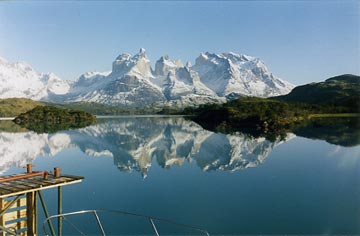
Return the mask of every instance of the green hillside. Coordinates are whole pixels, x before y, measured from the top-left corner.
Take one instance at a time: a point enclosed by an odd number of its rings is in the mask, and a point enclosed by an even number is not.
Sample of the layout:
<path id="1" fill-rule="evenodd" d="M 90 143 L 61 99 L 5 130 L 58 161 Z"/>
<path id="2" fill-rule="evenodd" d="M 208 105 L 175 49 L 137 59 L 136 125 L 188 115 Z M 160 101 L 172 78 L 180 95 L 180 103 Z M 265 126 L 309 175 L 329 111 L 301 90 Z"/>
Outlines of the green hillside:
<path id="1" fill-rule="evenodd" d="M 14 117 L 20 114 L 30 110 L 38 106 L 43 106 L 43 104 L 29 99 L 21 98 L 10 98 L 8 99 L 0 99 L 0 117 Z"/>
<path id="2" fill-rule="evenodd" d="M 307 85 L 298 86 L 292 90 L 289 94 L 281 96 L 275 97 L 272 99 L 282 100 L 280 101 L 299 102 L 317 104 L 328 104 L 330 105 L 347 107 L 349 112 L 359 112 L 360 108 L 360 76 L 347 74 L 334 77 L 328 79 L 323 82 L 306 84 Z"/>
<path id="3" fill-rule="evenodd" d="M 349 116 L 353 115 L 358 116 L 360 106 L 360 77 L 353 75 L 343 75 L 328 79 L 324 82 L 318 83 L 313 83 L 297 87 L 288 95 L 265 99 L 263 98 L 248 97 L 242 98 L 220 105 L 208 105 L 202 106 L 197 109 L 185 109 L 183 113 L 194 115 L 193 120 L 199 123 L 205 128 L 218 131 L 230 132 L 235 131 L 250 131 L 257 135 L 263 133 L 281 133 L 287 130 L 292 129 L 309 121 L 310 117 L 331 117 L 340 115 L 340 113 L 352 113 L 345 116 Z"/>
<path id="4" fill-rule="evenodd" d="M 118 106 L 111 106 L 103 104 L 88 102 L 83 102 L 61 103 L 55 103 L 45 102 L 43 103 L 23 98 L 11 98 L 7 99 L 0 99 L 0 117 L 15 117 L 32 109 L 38 106 L 43 106 L 47 105 L 64 109 L 70 109 L 88 112 L 89 113 L 99 115 L 121 115 L 144 114 L 154 114 L 159 111 L 159 109 L 149 108 L 148 107 L 132 109 L 125 108 Z"/>

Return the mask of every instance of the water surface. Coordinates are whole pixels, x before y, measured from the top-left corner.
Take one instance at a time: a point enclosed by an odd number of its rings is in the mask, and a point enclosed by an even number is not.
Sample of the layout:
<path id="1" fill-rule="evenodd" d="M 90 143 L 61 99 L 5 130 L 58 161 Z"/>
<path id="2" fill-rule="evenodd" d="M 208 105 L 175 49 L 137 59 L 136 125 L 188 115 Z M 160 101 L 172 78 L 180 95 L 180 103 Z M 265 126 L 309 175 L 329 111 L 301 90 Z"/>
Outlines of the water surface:
<path id="1" fill-rule="evenodd" d="M 116 209 L 150 215 L 200 227 L 208 230 L 210 234 L 234 235 L 245 234 L 360 234 L 360 146 L 356 136 L 351 135 L 351 142 L 329 141 L 329 134 L 322 130 L 322 135 L 302 131 L 297 135 L 289 133 L 285 137 L 270 141 L 261 137 L 255 138 L 250 135 L 241 133 L 225 134 L 211 132 L 192 122 L 180 117 L 122 117 L 124 118 L 102 119 L 96 124 L 85 128 L 62 131 L 51 134 L 40 134 L 20 128 L 6 121 L 0 121 L 0 174 L 7 174 L 24 172 L 23 167 L 28 163 L 33 163 L 35 170 L 49 170 L 59 165 L 64 173 L 79 175 L 86 177 L 82 183 L 64 187 L 63 207 L 65 212 L 83 209 Z M 118 218 L 105 216 L 109 234 L 150 234 L 148 223 L 137 220 L 128 221 Z M 50 190 L 44 192 L 51 213 L 56 214 L 56 191 Z M 166 233 L 177 233 L 177 229 L 171 229 L 166 226 L 158 226 Z M 96 225 L 88 225 L 88 231 Z"/>

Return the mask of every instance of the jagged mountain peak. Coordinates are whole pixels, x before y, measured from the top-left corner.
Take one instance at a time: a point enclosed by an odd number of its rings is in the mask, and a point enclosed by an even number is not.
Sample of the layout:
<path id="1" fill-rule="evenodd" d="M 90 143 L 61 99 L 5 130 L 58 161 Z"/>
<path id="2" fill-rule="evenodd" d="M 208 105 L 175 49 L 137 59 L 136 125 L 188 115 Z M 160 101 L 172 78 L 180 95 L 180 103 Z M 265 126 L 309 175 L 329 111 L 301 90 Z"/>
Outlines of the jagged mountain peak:
<path id="1" fill-rule="evenodd" d="M 152 68 L 145 49 L 141 48 L 135 55 L 124 53 L 117 56 L 113 62 L 111 72 L 89 72 L 82 75 L 75 82 L 65 82 L 53 74 L 45 74 L 36 72 L 31 66 L 25 63 L 9 63 L 0 57 L 0 97 L 24 97 L 39 100 L 43 99 L 69 102 L 76 101 L 83 101 L 103 103 L 111 105 L 120 105 L 128 107 L 141 106 L 190 106 L 208 103 L 221 103 L 227 100 L 235 99 L 241 96 L 253 96 L 266 97 L 287 94 L 294 86 L 274 76 L 268 69 L 263 61 L 257 58 L 233 52 L 219 53 L 204 52 L 200 54 L 193 65 L 186 63 L 185 67 L 180 60 L 173 60 L 166 54 L 156 61 L 154 71 Z"/>
<path id="2" fill-rule="evenodd" d="M 157 76 L 166 76 L 170 73 L 175 74 L 175 70 L 178 68 L 184 67 L 184 66 L 181 61 L 182 60 L 170 60 L 170 57 L 167 55 L 165 55 L 161 57 L 156 61 L 155 66 L 154 75 Z"/>
<path id="3" fill-rule="evenodd" d="M 145 55 L 146 51 L 146 49 L 142 48 L 139 49 L 139 54 L 141 55 Z"/>
<path id="4" fill-rule="evenodd" d="M 168 55 L 164 55 L 163 57 L 162 55 L 158 61 L 163 61 L 161 62 L 166 61 L 170 59 Z"/>
<path id="5" fill-rule="evenodd" d="M 221 55 L 231 60 L 236 61 L 257 61 L 261 59 L 257 58 L 244 54 L 239 54 L 231 51 L 227 53 L 222 53 Z"/>
<path id="6" fill-rule="evenodd" d="M 130 55 L 132 54 L 127 53 L 123 53 L 121 54 L 117 57 L 116 57 L 115 61 L 126 61 L 130 60 L 132 56 Z"/>
<path id="7" fill-rule="evenodd" d="M 132 54 L 125 52 L 126 53 L 122 53 L 115 59 L 118 60 L 130 60 L 132 58 L 140 58 L 147 57 L 146 52 L 147 51 L 143 48 L 140 48 L 138 53 L 136 53 L 133 57 Z"/>
<path id="8" fill-rule="evenodd" d="M 149 60 L 147 56 L 146 51 L 144 48 L 140 48 L 139 52 L 136 54 L 135 54 L 133 58 L 136 60 L 146 60 L 150 61 Z"/>
<path id="9" fill-rule="evenodd" d="M 233 52 L 216 54 L 216 53 L 205 52 L 201 54 L 196 60 L 192 69 L 198 73 L 202 82 L 216 93 L 219 97 L 226 97 L 229 99 L 234 99 L 243 96 L 249 96 L 268 97 L 273 95 L 271 94 L 286 94 L 295 86 L 274 76 L 260 59 L 242 54 L 238 54 Z"/>
<path id="10" fill-rule="evenodd" d="M 174 67 L 182 67 L 184 66 L 181 60 L 179 59 L 175 60 L 171 60 L 169 56 L 167 55 L 163 55 L 165 56 L 161 56 L 159 60 L 157 62 L 165 63 L 169 64 L 173 64 Z"/>
<path id="11" fill-rule="evenodd" d="M 126 73 L 132 72 L 132 74 L 136 74 L 138 76 L 143 78 L 147 78 L 152 77 L 152 73 L 150 63 L 150 61 L 147 56 L 146 53 L 145 49 L 141 48 L 138 53 L 133 56 L 131 54 L 127 53 L 120 54 L 115 60 L 113 63 L 112 68 L 112 74 L 117 74 L 116 78 L 117 77 L 118 77 Z"/>
<path id="12" fill-rule="evenodd" d="M 230 51 L 231 52 L 221 53 L 213 53 L 209 52 L 201 53 L 197 59 L 195 60 L 200 60 L 197 62 L 207 61 L 205 62 L 210 62 L 214 64 L 218 64 L 220 60 L 221 61 L 225 62 L 226 61 L 230 61 L 234 63 L 239 62 L 244 62 L 251 61 L 258 62 L 260 59 L 244 54 L 240 54 Z"/>

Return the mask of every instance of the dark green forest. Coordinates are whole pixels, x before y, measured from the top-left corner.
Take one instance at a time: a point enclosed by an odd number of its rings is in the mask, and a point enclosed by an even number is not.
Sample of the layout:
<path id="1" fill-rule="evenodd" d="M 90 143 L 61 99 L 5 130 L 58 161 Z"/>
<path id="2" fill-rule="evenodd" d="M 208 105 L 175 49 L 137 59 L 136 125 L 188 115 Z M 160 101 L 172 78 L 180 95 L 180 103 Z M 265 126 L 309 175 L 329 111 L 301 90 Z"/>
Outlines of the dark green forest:
<path id="1" fill-rule="evenodd" d="M 96 117 L 89 113 L 81 111 L 76 110 L 64 109 L 48 106 L 39 106 L 25 113 L 21 114 L 14 119 L 14 122 L 25 128 L 41 133 L 45 132 L 49 133 L 64 129 L 84 127 L 91 124 L 96 121 Z"/>

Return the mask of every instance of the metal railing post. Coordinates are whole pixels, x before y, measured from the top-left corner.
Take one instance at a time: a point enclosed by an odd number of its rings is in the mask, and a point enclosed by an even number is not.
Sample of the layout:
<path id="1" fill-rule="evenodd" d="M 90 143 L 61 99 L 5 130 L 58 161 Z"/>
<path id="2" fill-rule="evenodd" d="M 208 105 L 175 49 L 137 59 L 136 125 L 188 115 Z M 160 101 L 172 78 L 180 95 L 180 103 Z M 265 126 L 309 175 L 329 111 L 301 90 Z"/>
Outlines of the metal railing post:
<path id="1" fill-rule="evenodd" d="M 58 213 L 59 215 L 62 214 L 62 188 L 60 185 L 58 188 Z M 62 236 L 62 217 L 59 217 L 58 220 L 58 236 Z"/>
<path id="2" fill-rule="evenodd" d="M 151 224 L 154 231 L 156 235 L 157 236 L 159 236 L 158 230 L 157 229 L 152 219 L 153 218 L 149 218 Z"/>
<path id="3" fill-rule="evenodd" d="M 38 191 L 38 196 L 39 194 L 40 201 L 42 205 L 45 215 L 46 218 L 49 218 L 49 214 L 44 200 L 42 195 L 40 191 Z M 50 227 L 51 233 L 54 236 L 55 236 L 55 231 L 51 221 L 48 221 L 49 229 Z"/>
<path id="4" fill-rule="evenodd" d="M 98 224 L 102 232 L 103 236 L 105 236 L 106 235 L 104 229 L 98 216 L 96 210 L 93 211 L 93 212 L 96 218 Z"/>

